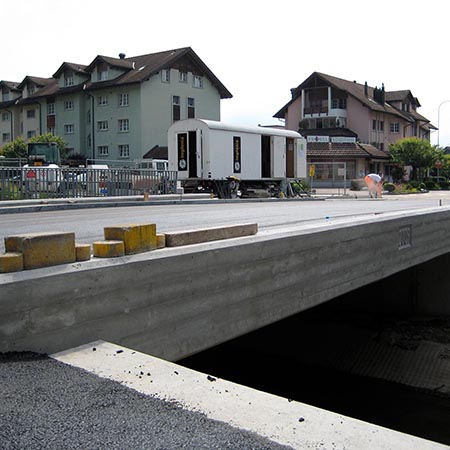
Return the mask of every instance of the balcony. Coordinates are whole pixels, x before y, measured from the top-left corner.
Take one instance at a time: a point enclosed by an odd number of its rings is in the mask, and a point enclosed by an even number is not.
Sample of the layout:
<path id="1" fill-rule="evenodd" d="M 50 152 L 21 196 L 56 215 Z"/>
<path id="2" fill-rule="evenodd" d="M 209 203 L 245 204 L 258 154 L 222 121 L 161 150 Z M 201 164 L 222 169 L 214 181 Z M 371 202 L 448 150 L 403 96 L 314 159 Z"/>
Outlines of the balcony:
<path id="1" fill-rule="evenodd" d="M 303 112 L 303 117 L 312 117 L 320 115 L 327 115 L 329 110 L 327 105 L 312 105 L 310 106 L 305 106 Z"/>

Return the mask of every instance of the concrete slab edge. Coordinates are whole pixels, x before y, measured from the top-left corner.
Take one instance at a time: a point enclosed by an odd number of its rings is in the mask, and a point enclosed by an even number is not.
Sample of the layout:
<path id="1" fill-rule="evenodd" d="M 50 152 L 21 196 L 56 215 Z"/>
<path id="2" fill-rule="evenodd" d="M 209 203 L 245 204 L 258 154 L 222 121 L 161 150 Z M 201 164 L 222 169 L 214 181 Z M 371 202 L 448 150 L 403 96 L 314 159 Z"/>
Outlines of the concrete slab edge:
<path id="1" fill-rule="evenodd" d="M 88 371 L 98 376 L 116 381 L 123 385 L 147 395 L 167 401 L 175 402 L 188 410 L 203 412 L 207 417 L 227 423 L 238 428 L 251 431 L 281 444 L 299 448 L 354 450 L 373 448 L 380 450 L 390 449 L 405 450 L 416 448 L 423 450 L 449 449 L 447 446 L 374 425 L 341 415 L 242 386 L 210 375 L 194 371 L 170 362 L 111 343 L 103 341 L 97 341 L 82 346 L 50 355 L 54 359 Z"/>
<path id="2" fill-rule="evenodd" d="M 10 214 L 28 212 L 53 211 L 60 210 L 98 208 L 127 207 L 132 206 L 146 206 L 171 205 L 184 204 L 182 205 L 213 203 L 213 204 L 238 202 L 241 203 L 246 202 L 250 203 L 269 202 L 278 201 L 276 202 L 295 201 L 324 201 L 326 198 L 310 198 L 268 199 L 233 199 L 229 200 L 223 199 L 185 199 L 159 200 L 151 200 L 146 201 L 138 200 L 128 200 L 96 202 L 80 202 L 82 203 L 72 202 L 58 203 L 52 204 L 39 202 L 38 204 L 16 205 L 0 205 L 0 214 Z"/>

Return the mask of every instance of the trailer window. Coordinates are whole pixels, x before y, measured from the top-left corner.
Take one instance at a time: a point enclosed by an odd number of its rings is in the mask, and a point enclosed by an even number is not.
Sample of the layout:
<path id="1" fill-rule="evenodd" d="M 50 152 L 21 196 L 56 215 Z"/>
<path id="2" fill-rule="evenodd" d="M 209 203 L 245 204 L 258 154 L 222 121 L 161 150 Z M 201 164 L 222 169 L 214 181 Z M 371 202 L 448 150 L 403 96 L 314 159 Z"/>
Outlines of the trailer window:
<path id="1" fill-rule="evenodd" d="M 241 173 L 241 137 L 237 136 L 233 136 L 233 172 L 236 173 Z"/>

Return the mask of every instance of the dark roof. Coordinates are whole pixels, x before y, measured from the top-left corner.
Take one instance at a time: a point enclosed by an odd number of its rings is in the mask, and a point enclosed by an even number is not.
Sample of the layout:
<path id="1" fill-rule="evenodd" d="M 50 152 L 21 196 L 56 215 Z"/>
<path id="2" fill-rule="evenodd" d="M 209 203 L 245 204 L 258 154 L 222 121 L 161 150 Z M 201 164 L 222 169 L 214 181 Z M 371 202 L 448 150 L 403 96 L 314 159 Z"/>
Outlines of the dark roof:
<path id="1" fill-rule="evenodd" d="M 58 80 L 54 79 L 55 78 L 50 78 L 48 83 L 42 87 L 33 94 L 25 98 L 18 99 L 18 103 L 22 104 L 26 104 L 33 103 L 40 98 L 57 94 L 55 93 L 60 93 L 64 90 L 58 87 Z"/>
<path id="2" fill-rule="evenodd" d="M 167 146 L 163 147 L 159 146 L 160 145 L 156 145 L 142 156 L 145 159 L 168 159 L 168 148 Z"/>
<path id="3" fill-rule="evenodd" d="M 105 63 L 114 67 L 124 68 L 130 70 L 134 68 L 133 63 L 125 59 L 121 58 L 116 58 L 100 55 L 98 55 L 84 70 L 89 73 L 93 71 L 94 67 L 100 62 L 105 62 Z"/>
<path id="4" fill-rule="evenodd" d="M 19 82 L 15 82 L 3 80 L 1 80 L 0 83 L 0 87 L 3 86 L 13 91 L 20 91 L 20 89 L 18 87 L 20 83 Z"/>
<path id="5" fill-rule="evenodd" d="M 104 88 L 105 86 L 119 85 L 142 82 L 147 80 L 161 70 L 169 68 L 178 63 L 188 62 L 195 68 L 199 75 L 205 75 L 218 90 L 221 98 L 231 98 L 232 95 L 214 74 L 190 47 L 185 47 L 156 53 L 126 58 L 112 58 L 101 56 L 97 56 L 91 64 L 85 70 L 90 72 L 98 61 L 103 61 L 114 66 L 125 69 L 124 74 L 114 80 L 109 80 L 92 83 L 88 83 L 88 89 Z"/>
<path id="6" fill-rule="evenodd" d="M 82 89 L 91 90 L 100 89 L 109 86 L 123 85 L 145 81 L 163 69 L 172 67 L 178 64 L 190 64 L 199 75 L 206 76 L 218 90 L 221 98 L 231 98 L 232 94 L 228 90 L 190 47 L 177 49 L 128 58 L 115 58 L 99 55 L 87 66 L 80 64 L 64 62 L 55 73 L 52 78 L 41 78 L 27 75 L 21 83 L 14 83 L 16 89 L 21 90 L 29 82 L 36 84 L 40 89 L 26 99 L 20 99 L 19 103 L 31 103 L 39 98 L 59 94 L 77 91 Z M 67 66 L 76 72 L 89 74 L 99 61 L 104 62 L 109 65 L 124 69 L 124 73 L 115 79 L 96 82 L 87 81 L 79 85 L 60 88 L 56 79 Z"/>
<path id="7" fill-rule="evenodd" d="M 56 72 L 53 75 L 54 78 L 58 78 L 60 75 L 65 69 L 69 69 L 76 73 L 80 73 L 87 74 L 86 70 L 87 66 L 85 65 L 73 63 L 65 62 L 63 62 Z"/>
<path id="8" fill-rule="evenodd" d="M 390 159 L 390 156 L 388 152 L 381 150 L 374 146 L 370 144 L 365 144 L 359 143 L 358 145 L 363 148 L 363 150 L 367 152 L 372 158 L 383 159 Z"/>
<path id="9" fill-rule="evenodd" d="M 375 158 L 380 159 L 388 159 L 391 157 L 387 153 L 377 149 L 373 146 L 369 144 L 349 143 L 312 143 L 308 142 L 307 147 L 307 156 L 315 158 L 340 159 L 353 159 L 358 158 L 371 159 Z"/>
<path id="10" fill-rule="evenodd" d="M 23 89 L 24 86 L 29 82 L 33 83 L 34 84 L 39 87 L 42 87 L 47 85 L 53 82 L 55 80 L 52 78 L 46 78 L 31 76 L 26 76 L 18 86 L 17 85 L 18 89 Z"/>
<path id="11" fill-rule="evenodd" d="M 388 113 L 403 117 L 406 120 L 411 120 L 411 118 L 405 115 L 403 111 L 395 108 L 386 101 L 382 104 L 374 100 L 374 92 L 376 88 L 367 85 L 358 83 L 355 81 L 351 81 L 318 72 L 313 72 L 307 79 L 296 88 L 292 89 L 292 99 L 275 114 L 274 117 L 283 118 L 290 104 L 298 98 L 301 94 L 302 89 L 309 86 L 314 80 L 321 80 L 335 88 L 346 92 L 353 97 L 372 110 Z M 365 93 L 367 87 L 367 97 Z M 385 93 L 385 100 L 386 100 L 386 91 Z"/>

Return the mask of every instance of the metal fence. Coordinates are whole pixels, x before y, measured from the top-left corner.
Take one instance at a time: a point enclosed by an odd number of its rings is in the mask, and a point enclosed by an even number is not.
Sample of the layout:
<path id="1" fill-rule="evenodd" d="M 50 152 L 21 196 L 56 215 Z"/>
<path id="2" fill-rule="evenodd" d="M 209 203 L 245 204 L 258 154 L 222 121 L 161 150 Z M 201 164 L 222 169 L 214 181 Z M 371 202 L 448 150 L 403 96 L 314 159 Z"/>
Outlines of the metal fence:
<path id="1" fill-rule="evenodd" d="M 13 200 L 39 198 L 67 198 L 90 197 L 125 196 L 139 195 L 146 193 L 153 195 L 176 193 L 177 175 L 176 171 L 161 171 L 145 169 L 66 168 L 29 167 L 0 167 L 0 200 Z"/>
<path id="2" fill-rule="evenodd" d="M 348 187 L 350 187 L 350 178 L 348 172 L 349 167 L 347 167 L 347 162 L 312 162 L 308 164 L 308 182 L 311 189 L 318 188 L 326 188 L 341 191 L 345 194 Z"/>

